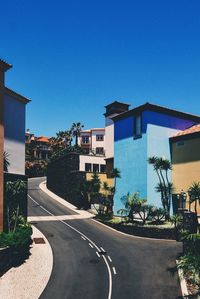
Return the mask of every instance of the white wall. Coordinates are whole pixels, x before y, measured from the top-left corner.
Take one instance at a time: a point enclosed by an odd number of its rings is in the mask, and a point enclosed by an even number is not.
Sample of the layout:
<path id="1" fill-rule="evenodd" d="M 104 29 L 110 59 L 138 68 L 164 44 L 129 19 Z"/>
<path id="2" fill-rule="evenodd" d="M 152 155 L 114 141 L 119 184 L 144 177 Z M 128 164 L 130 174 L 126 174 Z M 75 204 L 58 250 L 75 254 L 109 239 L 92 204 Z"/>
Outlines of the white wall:
<path id="1" fill-rule="evenodd" d="M 9 154 L 8 158 L 10 165 L 8 170 L 10 173 L 23 174 L 25 173 L 25 104 L 18 101 L 10 96 L 6 95 L 4 97 L 4 117 L 5 131 L 4 146 L 4 150 Z"/>
<path id="2" fill-rule="evenodd" d="M 112 120 L 108 117 L 107 117 L 105 121 L 106 121 L 105 125 L 105 146 L 106 158 L 113 158 L 114 156 L 114 124 Z"/>
<path id="3" fill-rule="evenodd" d="M 79 169 L 81 171 L 85 171 L 85 163 L 97 164 L 101 165 L 99 164 L 105 165 L 105 160 L 104 160 L 105 158 L 104 157 L 100 157 L 87 155 L 80 155 L 79 158 L 79 164 L 80 162 Z"/>
<path id="4" fill-rule="evenodd" d="M 92 129 L 92 142 L 91 146 L 93 150 L 94 149 L 97 147 L 103 147 L 105 150 L 105 132 L 104 130 L 100 130 L 96 131 L 98 130 L 93 131 Z M 102 141 L 96 141 L 96 135 L 104 135 L 104 140 Z"/>

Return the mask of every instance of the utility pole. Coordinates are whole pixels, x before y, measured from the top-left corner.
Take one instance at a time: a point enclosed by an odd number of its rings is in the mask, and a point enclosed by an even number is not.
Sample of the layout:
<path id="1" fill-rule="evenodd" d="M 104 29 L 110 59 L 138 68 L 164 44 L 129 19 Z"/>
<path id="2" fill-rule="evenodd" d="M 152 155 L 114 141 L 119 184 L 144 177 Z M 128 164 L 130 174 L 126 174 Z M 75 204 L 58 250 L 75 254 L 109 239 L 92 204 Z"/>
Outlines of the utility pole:
<path id="1" fill-rule="evenodd" d="M 4 211 L 4 159 L 3 155 L 4 151 L 4 92 L 5 76 L 5 72 L 12 67 L 12 66 L 0 59 L 0 231 L 3 231 L 3 227 L 4 221 L 3 217 Z"/>

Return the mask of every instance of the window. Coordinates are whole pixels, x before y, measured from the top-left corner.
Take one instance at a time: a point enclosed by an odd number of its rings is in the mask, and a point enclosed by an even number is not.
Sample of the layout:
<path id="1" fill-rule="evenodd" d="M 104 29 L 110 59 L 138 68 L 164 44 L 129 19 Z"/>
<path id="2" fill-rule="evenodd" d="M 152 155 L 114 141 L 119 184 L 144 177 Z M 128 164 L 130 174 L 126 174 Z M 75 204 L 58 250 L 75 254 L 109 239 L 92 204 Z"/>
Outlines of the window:
<path id="1" fill-rule="evenodd" d="M 96 147 L 96 154 L 98 154 L 103 155 L 104 153 L 104 148 L 102 147 Z"/>
<path id="2" fill-rule="evenodd" d="M 87 172 L 91 172 L 92 170 L 91 163 L 85 163 L 85 171 Z"/>
<path id="3" fill-rule="evenodd" d="M 142 119 L 141 114 L 139 114 L 135 116 L 134 121 L 134 138 L 140 138 L 142 135 Z"/>
<path id="4" fill-rule="evenodd" d="M 96 135 L 96 141 L 103 141 L 104 139 L 104 135 Z"/>
<path id="5" fill-rule="evenodd" d="M 185 145 L 185 142 L 184 141 L 180 141 L 176 143 L 177 147 L 180 147 Z"/>
<path id="6" fill-rule="evenodd" d="M 99 172 L 99 164 L 93 164 L 93 172 Z"/>
<path id="7" fill-rule="evenodd" d="M 102 165 L 101 163 L 100 168 L 100 172 L 105 173 L 106 171 L 106 165 Z"/>
<path id="8" fill-rule="evenodd" d="M 82 144 L 89 144 L 89 136 L 82 136 Z"/>

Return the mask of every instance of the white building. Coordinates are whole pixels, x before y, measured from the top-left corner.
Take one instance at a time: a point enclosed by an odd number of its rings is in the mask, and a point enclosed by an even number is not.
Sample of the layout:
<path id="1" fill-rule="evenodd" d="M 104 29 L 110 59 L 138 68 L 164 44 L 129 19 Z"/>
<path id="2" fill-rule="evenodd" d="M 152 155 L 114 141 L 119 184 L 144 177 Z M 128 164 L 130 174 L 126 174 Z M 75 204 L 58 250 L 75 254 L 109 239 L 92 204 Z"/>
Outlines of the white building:
<path id="1" fill-rule="evenodd" d="M 78 138 L 78 144 L 81 148 L 85 150 L 85 154 L 84 155 L 80 155 L 80 171 L 93 172 L 97 172 L 104 173 L 105 171 L 105 129 L 103 128 L 93 128 L 93 129 L 81 131 L 80 135 Z"/>
<path id="2" fill-rule="evenodd" d="M 114 123 L 112 119 L 112 117 L 113 117 L 124 112 L 128 111 L 130 105 L 116 101 L 115 101 L 110 104 L 106 106 L 105 105 L 106 111 L 104 115 L 105 117 L 105 150 L 106 156 L 105 154 L 106 166 L 106 171 L 108 175 L 110 174 L 114 166 Z"/>

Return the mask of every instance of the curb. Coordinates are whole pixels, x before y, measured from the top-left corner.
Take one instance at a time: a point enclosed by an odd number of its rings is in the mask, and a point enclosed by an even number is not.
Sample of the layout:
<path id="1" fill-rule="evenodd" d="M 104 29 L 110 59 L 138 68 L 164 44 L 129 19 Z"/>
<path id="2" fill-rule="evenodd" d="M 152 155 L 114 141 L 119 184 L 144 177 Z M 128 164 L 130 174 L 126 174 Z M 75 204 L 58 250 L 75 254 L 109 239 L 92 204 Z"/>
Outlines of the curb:
<path id="1" fill-rule="evenodd" d="M 80 210 L 79 210 L 73 205 L 69 203 L 60 197 L 56 195 L 52 192 L 47 189 L 46 185 L 46 181 L 45 181 L 41 183 L 40 182 L 39 188 L 44 192 L 60 203 L 69 208 L 73 211 L 79 213 L 82 211 Z M 119 231 L 96 220 L 94 219 L 90 219 L 93 221 L 117 233 L 125 236 L 128 237 L 144 240 L 148 240 L 166 242 L 176 242 L 176 240 L 159 239 L 143 237 L 131 235 Z M 179 268 L 178 271 L 178 273 L 182 295 L 183 297 L 189 295 L 187 288 L 186 282 L 184 278 L 182 278 L 182 272 Z M 89 218 L 93 218 L 94 216 L 94 215 L 88 212 L 87 213 L 91 215 L 90 216 Z"/>
<path id="2" fill-rule="evenodd" d="M 59 203 L 68 208 L 77 214 L 84 216 L 84 218 L 92 218 L 96 216 L 88 211 L 82 210 L 77 209 L 77 207 L 70 203 L 65 200 L 54 193 L 48 189 L 47 189 L 46 185 L 46 181 L 44 181 L 40 183 L 39 188 L 48 195 Z"/>
<path id="3" fill-rule="evenodd" d="M 104 226 L 105 227 L 120 234 L 130 237 L 135 238 L 147 240 L 157 241 L 170 242 L 177 242 L 176 240 L 164 239 L 160 239 L 152 238 L 144 237 L 133 235 L 128 234 L 117 230 L 97 220 L 93 219 L 91 220 L 93 221 Z"/>
<path id="4" fill-rule="evenodd" d="M 187 288 L 187 284 L 185 278 L 184 278 L 182 269 L 176 269 L 178 270 L 178 274 L 180 282 L 181 289 L 182 295 L 185 299 L 186 296 L 186 299 L 188 295 L 189 297 L 189 293 Z M 178 264 L 178 260 L 176 260 L 176 264 Z"/>
<path id="5" fill-rule="evenodd" d="M 78 210 L 77 207 L 68 202 L 62 198 L 58 196 L 51 191 L 47 189 L 46 185 L 46 181 L 44 181 L 40 183 L 39 188 L 44 192 L 61 204 L 75 212 L 79 214 L 88 213 L 90 216 L 87 218 L 93 218 L 96 216 L 88 211 Z M 98 221 L 94 219 L 91 220 L 111 230 L 123 235 L 134 238 L 151 240 L 155 241 L 172 242 L 176 242 L 176 240 L 160 239 L 153 238 L 143 237 L 132 235 L 127 234 L 123 232 L 117 230 Z"/>
<path id="6" fill-rule="evenodd" d="M 53 255 L 51 247 L 48 241 L 41 231 L 32 225 L 33 233 L 31 238 L 42 238 L 45 243 L 39 244 L 33 243 L 30 249 L 30 255 L 28 259 L 18 267 L 13 267 L 6 272 L 0 279 L 0 287 L 1 299 L 10 299 L 21 298 L 38 299 L 46 287 L 50 278 L 52 272 L 53 266 Z"/>

